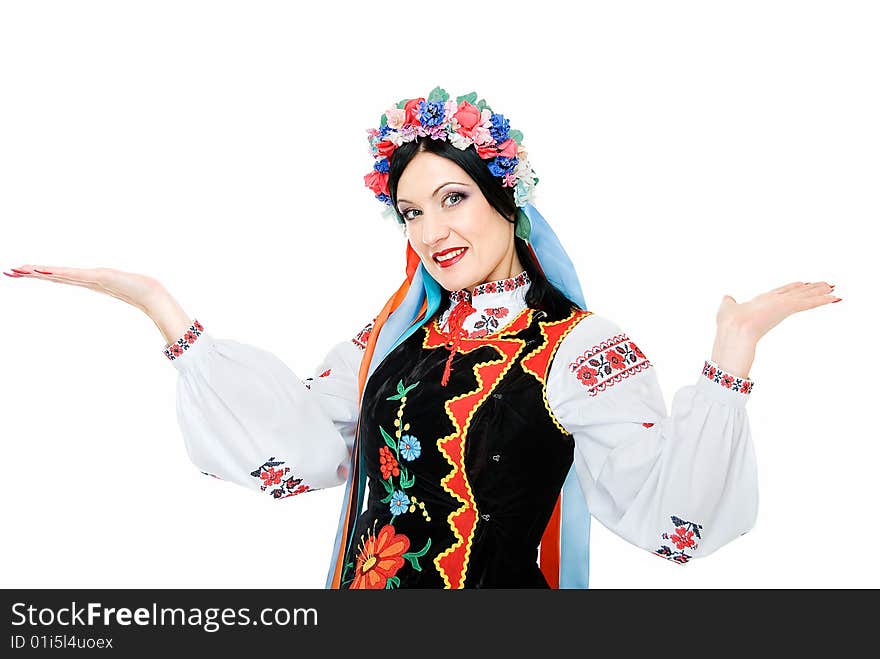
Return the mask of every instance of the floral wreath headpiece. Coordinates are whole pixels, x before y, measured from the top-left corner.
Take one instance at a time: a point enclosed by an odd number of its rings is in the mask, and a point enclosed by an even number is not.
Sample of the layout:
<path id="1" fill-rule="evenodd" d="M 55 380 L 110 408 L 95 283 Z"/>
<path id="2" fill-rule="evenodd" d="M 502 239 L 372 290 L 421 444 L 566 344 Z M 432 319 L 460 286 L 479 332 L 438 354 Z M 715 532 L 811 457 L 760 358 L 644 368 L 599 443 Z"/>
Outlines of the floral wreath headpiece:
<path id="1" fill-rule="evenodd" d="M 473 144 L 479 156 L 484 159 L 491 173 L 501 179 L 502 186 L 514 188 L 515 204 L 521 208 L 534 199 L 534 186 L 540 181 L 529 164 L 526 151 L 521 144 L 522 132 L 509 129 L 509 121 L 501 114 L 493 112 L 483 98 L 478 101 L 476 92 L 457 97 L 453 102 L 445 90 L 435 86 L 427 98 L 403 99 L 381 116 L 379 129 L 367 128 L 370 153 L 375 158 L 372 171 L 364 176 L 365 185 L 386 205 L 385 214 L 396 216 L 388 186 L 389 165 L 392 154 L 402 144 L 423 137 L 445 140 L 463 151 Z"/>

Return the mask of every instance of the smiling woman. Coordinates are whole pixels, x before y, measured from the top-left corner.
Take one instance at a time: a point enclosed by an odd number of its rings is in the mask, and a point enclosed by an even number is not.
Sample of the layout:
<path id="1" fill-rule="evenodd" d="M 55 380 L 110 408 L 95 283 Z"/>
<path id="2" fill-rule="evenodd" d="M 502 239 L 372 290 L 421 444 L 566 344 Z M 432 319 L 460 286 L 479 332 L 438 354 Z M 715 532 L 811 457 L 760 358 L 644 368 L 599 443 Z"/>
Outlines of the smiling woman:
<path id="1" fill-rule="evenodd" d="M 275 355 L 235 340 L 215 338 L 206 326 L 186 313 L 154 278 L 106 268 L 79 269 L 56 266 L 21 266 L 14 275 L 82 286 L 122 299 L 148 313 L 167 340 L 162 352 L 178 371 L 176 410 L 189 457 L 204 475 L 230 481 L 277 500 L 344 484 L 345 492 L 327 580 L 328 588 L 587 588 L 590 514 L 629 543 L 679 565 L 707 555 L 751 530 L 757 515 L 757 471 L 746 406 L 756 384 L 748 376 L 758 339 L 790 314 L 833 302 L 828 283 L 790 282 L 742 304 L 725 295 L 716 317 L 718 330 L 711 356 L 693 366 L 694 382 L 677 390 L 668 414 L 655 369 L 638 342 L 614 322 L 587 309 L 575 268 L 549 224 L 531 203 L 537 178 L 529 165 L 520 133 L 473 92 L 453 100 L 437 87 L 427 96 L 401 100 L 382 115 L 379 128 L 367 130 L 375 164 L 364 181 L 406 232 L 406 278 L 370 322 L 330 348 L 311 376 L 302 380 Z"/>
<path id="2" fill-rule="evenodd" d="M 387 185 L 392 202 L 410 245 L 431 276 L 446 290 L 472 289 L 484 282 L 506 279 L 526 270 L 532 282 L 527 301 L 529 307 L 555 313 L 576 308 L 575 304 L 547 280 L 525 241 L 515 233 L 518 210 L 513 187 L 503 187 L 474 148 L 460 149 L 447 140 L 418 139 L 403 144 L 395 150 L 389 168 Z M 449 300 L 445 299 L 440 314 L 448 305 Z"/>

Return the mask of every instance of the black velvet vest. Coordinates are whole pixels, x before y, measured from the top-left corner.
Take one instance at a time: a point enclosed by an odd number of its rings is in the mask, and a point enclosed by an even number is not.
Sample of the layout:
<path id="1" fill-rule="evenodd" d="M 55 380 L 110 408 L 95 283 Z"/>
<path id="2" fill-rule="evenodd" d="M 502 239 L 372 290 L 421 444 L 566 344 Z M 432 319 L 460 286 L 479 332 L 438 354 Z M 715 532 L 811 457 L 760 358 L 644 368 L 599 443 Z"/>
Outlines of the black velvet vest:
<path id="1" fill-rule="evenodd" d="M 527 308 L 501 329 L 481 338 L 463 338 L 453 359 L 451 375 L 445 387 L 440 384 L 451 344 L 432 318 L 387 355 L 366 383 L 360 421 L 359 444 L 368 485 L 365 509 L 357 519 L 342 574 L 341 588 L 424 588 L 549 587 L 538 565 L 538 547 L 573 459 L 573 439 L 554 418 L 546 399 L 545 379 L 561 339 L 589 312 L 576 310 L 562 318 L 550 318 L 545 312 Z"/>

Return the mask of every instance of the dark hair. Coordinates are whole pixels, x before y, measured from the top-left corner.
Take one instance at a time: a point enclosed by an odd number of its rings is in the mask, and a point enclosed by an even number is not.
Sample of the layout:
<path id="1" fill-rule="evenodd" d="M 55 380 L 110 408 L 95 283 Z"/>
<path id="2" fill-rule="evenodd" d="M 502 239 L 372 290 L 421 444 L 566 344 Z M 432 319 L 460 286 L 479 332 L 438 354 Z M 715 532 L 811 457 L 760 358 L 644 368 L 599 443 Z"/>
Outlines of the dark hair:
<path id="1" fill-rule="evenodd" d="M 400 177 L 407 166 L 417 153 L 426 151 L 448 159 L 460 166 L 475 182 L 490 205 L 510 223 L 515 223 L 518 209 L 515 202 L 513 188 L 501 186 L 501 180 L 493 175 L 471 144 L 464 151 L 441 139 L 417 138 L 396 148 L 390 159 L 388 185 L 391 200 L 399 223 L 404 224 L 405 220 L 397 209 L 397 189 Z M 527 244 L 521 237 L 515 236 L 514 241 L 517 255 L 532 282 L 524 300 L 528 307 L 545 311 L 555 317 L 562 317 L 579 307 L 546 279 Z M 450 302 L 446 298 L 437 313 L 442 313 Z"/>

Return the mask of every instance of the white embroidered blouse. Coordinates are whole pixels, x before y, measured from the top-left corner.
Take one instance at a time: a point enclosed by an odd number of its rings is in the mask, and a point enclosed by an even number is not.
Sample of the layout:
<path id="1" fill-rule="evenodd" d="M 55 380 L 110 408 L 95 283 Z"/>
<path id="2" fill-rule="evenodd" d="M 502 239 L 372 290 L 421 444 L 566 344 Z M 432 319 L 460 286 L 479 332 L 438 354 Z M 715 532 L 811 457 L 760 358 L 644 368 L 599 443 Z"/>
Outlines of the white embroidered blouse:
<path id="1" fill-rule="evenodd" d="M 562 341 L 552 361 L 546 384 L 547 401 L 558 422 L 575 438 L 574 467 L 590 511 L 603 525 L 632 544 L 680 564 L 710 553 L 753 528 L 758 505 L 756 459 L 745 407 L 755 382 L 723 370 L 707 358 L 693 383 L 677 389 L 668 415 L 654 367 L 628 334 L 610 320 L 594 313 L 583 318 Z M 357 372 L 375 318 L 353 337 L 333 345 L 310 377 L 302 379 L 273 354 L 234 340 L 214 338 L 196 319 L 186 333 L 163 351 L 178 371 L 176 398 L 178 420 L 190 459 L 203 472 L 279 499 L 345 483 L 357 422 Z M 531 283 L 525 271 L 514 277 L 479 285 L 472 294 L 467 290 L 449 292 L 451 307 L 464 296 L 475 309 L 463 322 L 463 328 L 472 339 L 503 327 L 526 307 L 525 294 Z M 438 319 L 445 331 L 449 308 Z"/>

